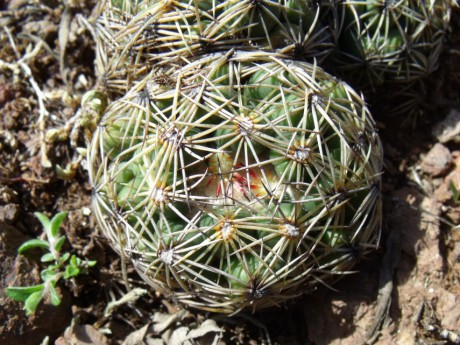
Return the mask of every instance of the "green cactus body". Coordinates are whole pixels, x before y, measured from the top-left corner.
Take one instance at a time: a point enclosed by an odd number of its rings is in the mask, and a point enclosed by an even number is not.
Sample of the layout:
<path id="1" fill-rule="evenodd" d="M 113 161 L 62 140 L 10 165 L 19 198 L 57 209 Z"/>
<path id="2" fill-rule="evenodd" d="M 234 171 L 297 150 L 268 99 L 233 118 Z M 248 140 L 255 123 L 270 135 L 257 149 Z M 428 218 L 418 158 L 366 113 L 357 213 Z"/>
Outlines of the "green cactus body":
<path id="1" fill-rule="evenodd" d="M 436 70 L 445 32 L 448 25 L 452 0 L 432 0 L 428 1 L 408 0 L 395 2 L 379 0 L 371 0 L 353 1 L 343 0 L 340 5 L 344 13 L 343 28 L 339 42 L 338 52 L 331 59 L 330 63 L 334 71 L 348 80 L 361 87 L 369 87 L 373 88 L 387 81 L 408 83 L 426 76 Z"/>
<path id="2" fill-rule="evenodd" d="M 319 4 L 310 4 L 302 0 L 257 0 L 175 1 L 171 0 L 157 1 L 123 1 L 107 0 L 101 4 L 101 14 L 97 23 L 98 37 L 98 66 L 100 75 L 104 75 L 107 81 L 109 91 L 119 95 L 127 91 L 119 92 L 122 81 L 141 80 L 146 74 L 145 65 L 171 65 L 180 66 L 189 59 L 200 54 L 218 51 L 227 51 L 234 48 L 273 51 L 278 50 L 282 53 L 303 60 L 324 59 L 334 46 L 335 38 L 338 34 L 337 15 L 330 15 L 337 10 L 329 1 L 324 1 Z"/>
<path id="3" fill-rule="evenodd" d="M 202 309 L 232 314 L 246 308 L 262 309 L 307 292 L 319 281 L 331 279 L 349 269 L 357 259 L 350 249 L 359 246 L 366 249 L 378 246 L 381 212 L 379 188 L 381 168 L 381 147 L 366 106 L 357 93 L 316 66 L 303 62 L 287 60 L 273 53 L 237 51 L 204 55 L 179 69 L 161 70 L 161 77 L 154 71 L 140 81 L 123 97 L 109 105 L 89 149 L 90 174 L 94 188 L 94 208 L 102 229 L 118 251 L 129 256 L 144 279 L 160 290 L 172 293 L 178 301 Z M 207 11 L 209 2 L 199 7 Z"/>

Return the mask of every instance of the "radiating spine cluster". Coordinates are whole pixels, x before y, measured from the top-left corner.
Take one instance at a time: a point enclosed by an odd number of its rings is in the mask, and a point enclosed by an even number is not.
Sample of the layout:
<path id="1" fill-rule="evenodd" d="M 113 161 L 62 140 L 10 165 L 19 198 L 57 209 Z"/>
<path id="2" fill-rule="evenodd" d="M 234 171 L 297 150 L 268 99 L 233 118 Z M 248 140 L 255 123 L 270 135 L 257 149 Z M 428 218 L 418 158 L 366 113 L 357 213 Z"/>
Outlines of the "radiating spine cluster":
<path id="1" fill-rule="evenodd" d="M 369 86 L 373 88 L 386 82 L 410 83 L 426 77 L 437 69 L 445 35 L 449 25 L 451 8 L 454 3 L 450 0 L 401 0 L 397 1 L 371 0 L 342 0 L 339 5 L 342 21 L 342 28 L 337 51 L 328 63 L 333 66 L 334 71 L 353 83 L 362 87 Z"/>
<path id="2" fill-rule="evenodd" d="M 97 25 L 99 30 L 99 59 L 100 73 L 107 76 L 109 91 L 124 94 L 127 90 L 119 89 L 121 80 L 136 79 L 147 74 L 150 67 L 154 65 L 183 65 L 198 55 L 220 51 L 227 51 L 231 49 L 242 49 L 258 51 L 278 52 L 302 60 L 323 60 L 335 46 L 338 33 L 338 18 L 333 1 L 277 0 L 208 0 L 204 1 L 190 0 L 145 0 L 143 1 L 101 1 L 101 15 Z"/>
<path id="3" fill-rule="evenodd" d="M 271 52 L 231 51 L 202 56 L 177 70 L 154 70 L 124 96 L 110 105 L 95 135 L 90 152 L 90 173 L 95 189 L 94 205 L 100 224 L 118 251 L 131 257 L 137 270 L 155 287 L 172 293 L 177 300 L 202 309 L 231 313 L 251 306 L 254 310 L 281 303 L 286 299 L 306 292 L 319 282 L 331 280 L 349 270 L 357 260 L 356 249 L 370 250 L 378 245 L 381 216 L 380 191 L 381 147 L 370 116 L 361 98 L 349 87 L 311 64 L 285 59 Z"/>

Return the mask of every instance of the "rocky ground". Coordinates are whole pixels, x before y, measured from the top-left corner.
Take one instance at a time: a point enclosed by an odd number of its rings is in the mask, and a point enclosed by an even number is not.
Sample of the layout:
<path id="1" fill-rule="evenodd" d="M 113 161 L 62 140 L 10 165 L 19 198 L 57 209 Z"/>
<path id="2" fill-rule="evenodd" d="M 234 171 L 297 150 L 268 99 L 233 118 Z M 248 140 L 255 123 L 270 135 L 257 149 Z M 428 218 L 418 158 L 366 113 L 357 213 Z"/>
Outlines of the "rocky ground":
<path id="1" fill-rule="evenodd" d="M 387 116 L 381 107 L 371 104 L 385 148 L 384 197 L 384 224 L 381 250 L 361 262 L 355 274 L 346 277 L 331 289 L 324 288 L 282 307 L 255 314 L 244 313 L 231 318 L 181 308 L 146 287 L 128 265 L 128 272 L 133 289 L 129 294 L 123 281 L 121 263 L 98 230 L 90 209 L 91 190 L 80 148 L 85 147 L 85 134 L 80 125 L 80 103 L 82 95 L 96 84 L 93 62 L 95 54 L 92 27 L 94 0 L 78 1 L 60 1 L 9 0 L 0 2 L 0 316 L 0 344 L 49 344 L 64 345 L 103 344 L 401 344 L 460 344 L 460 200 L 456 192 L 460 185 L 460 16 L 455 14 L 439 69 L 425 84 L 424 102 L 416 114 Z M 33 251 L 27 255 L 17 255 L 17 249 L 25 240 L 41 236 L 42 228 L 33 213 L 39 211 L 51 216 L 62 210 L 70 212 L 62 227 L 67 237 L 64 250 L 98 262 L 88 273 L 57 286 L 63 301 L 58 308 L 45 301 L 34 315 L 26 316 L 20 304 L 6 297 L 4 287 L 33 285 L 40 283 L 40 251 Z"/>

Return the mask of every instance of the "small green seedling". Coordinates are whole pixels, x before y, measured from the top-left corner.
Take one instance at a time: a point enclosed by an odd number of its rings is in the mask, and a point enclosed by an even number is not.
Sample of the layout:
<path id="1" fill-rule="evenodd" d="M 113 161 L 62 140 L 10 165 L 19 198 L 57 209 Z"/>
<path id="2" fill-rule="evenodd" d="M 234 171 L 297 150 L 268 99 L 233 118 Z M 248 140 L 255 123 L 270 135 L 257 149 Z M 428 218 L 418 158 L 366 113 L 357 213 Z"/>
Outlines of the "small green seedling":
<path id="1" fill-rule="evenodd" d="M 460 192 L 457 188 L 454 182 L 454 181 L 451 180 L 449 184 L 449 188 L 452 194 L 453 198 L 454 204 L 458 206 L 460 203 Z"/>
<path id="2" fill-rule="evenodd" d="M 41 213 L 34 213 L 45 229 L 46 240 L 40 239 L 33 239 L 25 242 L 18 248 L 18 253 L 22 254 L 26 251 L 35 248 L 41 248 L 47 251 L 41 258 L 41 262 L 45 263 L 49 263 L 48 267 L 41 271 L 41 275 L 42 283 L 34 286 L 18 287 L 12 287 L 6 288 L 6 293 L 8 297 L 20 302 L 24 302 L 24 309 L 28 315 L 33 314 L 39 304 L 47 296 L 53 305 L 57 306 L 62 302 L 56 289 L 56 285 L 61 278 L 67 280 L 71 278 L 87 272 L 87 268 L 94 266 L 96 261 L 83 260 L 67 252 L 61 254 L 61 250 L 66 238 L 65 235 L 60 236 L 59 229 L 68 212 L 61 212 L 57 214 L 51 219 Z"/>

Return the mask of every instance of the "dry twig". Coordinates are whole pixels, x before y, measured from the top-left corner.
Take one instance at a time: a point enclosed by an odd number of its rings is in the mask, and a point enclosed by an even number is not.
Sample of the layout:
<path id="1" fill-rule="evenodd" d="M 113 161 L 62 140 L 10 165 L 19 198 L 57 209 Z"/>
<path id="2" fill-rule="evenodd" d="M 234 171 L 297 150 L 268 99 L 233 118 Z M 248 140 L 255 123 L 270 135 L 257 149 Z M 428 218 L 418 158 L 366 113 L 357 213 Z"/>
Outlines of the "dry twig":
<path id="1" fill-rule="evenodd" d="M 30 68 L 27 64 L 28 61 L 36 57 L 41 50 L 43 45 L 41 41 L 36 44 L 33 50 L 21 57 L 17 49 L 10 31 L 4 26 L 4 30 L 17 57 L 18 57 L 18 61 L 14 63 L 9 63 L 0 59 L 0 69 L 8 69 L 13 73 L 15 78 L 19 78 L 20 75 L 24 75 L 30 84 L 37 98 L 39 107 L 39 117 L 37 121 L 37 125 L 40 133 L 40 139 L 41 161 L 43 167 L 48 168 L 52 166 L 52 165 L 46 153 L 45 128 L 45 119 L 49 114 L 45 106 L 46 97 L 34 77 Z"/>

